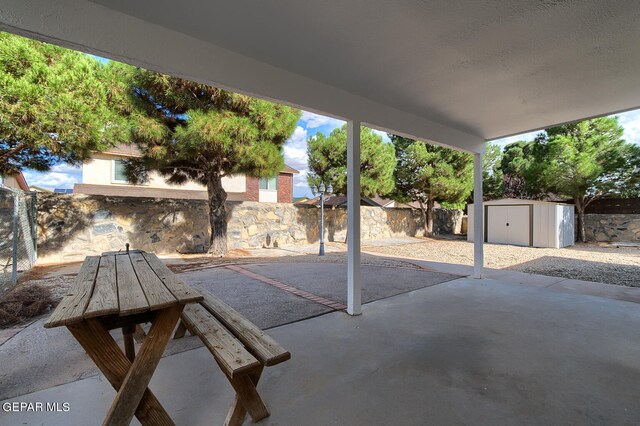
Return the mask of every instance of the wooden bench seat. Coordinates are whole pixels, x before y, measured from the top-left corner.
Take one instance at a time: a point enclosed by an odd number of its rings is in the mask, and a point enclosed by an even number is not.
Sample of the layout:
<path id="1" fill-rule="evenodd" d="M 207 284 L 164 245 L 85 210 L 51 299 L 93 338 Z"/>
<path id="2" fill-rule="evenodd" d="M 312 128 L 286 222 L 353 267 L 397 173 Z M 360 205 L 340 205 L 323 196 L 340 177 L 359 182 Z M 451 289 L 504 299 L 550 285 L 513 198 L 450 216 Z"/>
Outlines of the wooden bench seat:
<path id="1" fill-rule="evenodd" d="M 236 392 L 236 397 L 225 421 L 225 425 L 241 425 L 247 413 L 254 421 L 258 421 L 270 415 L 256 388 L 264 366 L 272 366 L 290 359 L 290 353 L 258 327 L 232 308 L 213 295 L 202 291 L 204 298 L 199 304 L 187 306 L 181 316 L 182 321 L 174 337 L 181 338 L 187 329 L 192 335 L 197 335 L 209 350 Z"/>

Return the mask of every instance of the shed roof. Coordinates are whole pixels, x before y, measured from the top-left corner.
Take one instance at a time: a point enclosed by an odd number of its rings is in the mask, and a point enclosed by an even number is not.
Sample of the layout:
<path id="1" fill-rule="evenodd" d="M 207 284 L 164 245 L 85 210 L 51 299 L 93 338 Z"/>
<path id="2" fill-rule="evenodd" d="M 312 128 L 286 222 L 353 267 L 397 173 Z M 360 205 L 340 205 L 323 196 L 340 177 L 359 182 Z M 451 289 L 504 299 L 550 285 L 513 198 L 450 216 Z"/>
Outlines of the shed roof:
<path id="1" fill-rule="evenodd" d="M 482 205 L 525 205 L 536 204 L 559 205 L 573 205 L 567 203 L 555 202 L 535 200 L 525 199 L 505 198 L 503 199 L 484 201 Z M 467 206 L 472 206 L 475 204 L 471 203 Z"/>

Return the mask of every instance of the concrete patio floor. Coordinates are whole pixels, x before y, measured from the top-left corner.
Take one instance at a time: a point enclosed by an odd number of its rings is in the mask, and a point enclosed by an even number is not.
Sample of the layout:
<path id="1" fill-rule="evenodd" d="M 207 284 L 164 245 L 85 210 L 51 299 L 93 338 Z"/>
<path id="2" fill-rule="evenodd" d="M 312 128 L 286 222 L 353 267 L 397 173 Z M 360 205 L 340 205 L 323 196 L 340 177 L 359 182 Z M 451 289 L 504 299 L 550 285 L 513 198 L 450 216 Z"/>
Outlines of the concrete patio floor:
<path id="1" fill-rule="evenodd" d="M 361 317 L 349 317 L 341 311 L 271 329 L 269 333 L 293 354 L 290 361 L 266 370 L 259 388 L 273 414 L 260 425 L 308 425 L 519 424 L 640 424 L 640 409 L 636 398 L 640 392 L 640 310 L 637 303 L 566 292 L 502 280 L 462 278 L 366 304 Z M 234 395 L 206 348 L 198 348 L 163 358 L 150 386 L 178 425 L 221 424 Z M 100 422 L 115 393 L 100 375 L 8 400 L 31 402 L 70 402 L 70 410 L 65 413 L 26 412 L 0 414 L 0 425 L 34 424 L 85 425 Z"/>

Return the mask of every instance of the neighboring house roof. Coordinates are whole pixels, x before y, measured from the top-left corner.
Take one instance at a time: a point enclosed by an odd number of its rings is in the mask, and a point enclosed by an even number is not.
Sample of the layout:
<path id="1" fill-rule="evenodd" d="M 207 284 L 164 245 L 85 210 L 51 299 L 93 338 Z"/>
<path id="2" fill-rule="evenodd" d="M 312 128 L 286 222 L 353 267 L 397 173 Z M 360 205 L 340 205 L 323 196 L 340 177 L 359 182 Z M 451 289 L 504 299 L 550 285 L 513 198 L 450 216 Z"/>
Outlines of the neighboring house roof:
<path id="1" fill-rule="evenodd" d="M 25 178 L 22 172 L 19 172 L 15 175 L 14 176 L 20 189 L 27 192 L 30 190 Z"/>
<path id="2" fill-rule="evenodd" d="M 207 200 L 207 192 L 205 191 L 166 188 L 154 188 L 143 186 L 98 185 L 90 184 L 75 184 L 73 192 L 76 194 L 128 197 L 166 198 L 178 199 Z M 245 193 L 227 192 L 227 201 L 245 201 L 246 197 Z"/>
<path id="3" fill-rule="evenodd" d="M 102 153 L 122 156 L 137 157 L 141 156 L 141 151 L 134 145 L 121 144 L 109 148 Z"/>
<path id="4" fill-rule="evenodd" d="M 120 156 L 131 157 L 137 157 L 141 156 L 141 152 L 135 145 L 119 144 L 104 151 L 101 153 Z M 285 164 L 284 168 L 279 172 L 286 174 L 299 174 L 299 171 Z"/>
<path id="5" fill-rule="evenodd" d="M 507 205 L 524 204 L 528 205 L 531 204 L 551 204 L 562 205 L 568 203 L 558 202 L 554 202 L 537 200 L 525 199 L 505 198 L 501 199 L 486 201 L 483 202 L 483 205 Z M 474 204 L 469 202 L 468 206 L 472 206 Z"/>
<path id="6" fill-rule="evenodd" d="M 284 168 L 280 171 L 280 173 L 289 174 L 299 174 L 299 171 L 285 164 Z"/>
<path id="7" fill-rule="evenodd" d="M 396 200 L 384 198 L 378 195 L 373 196 L 375 197 L 370 197 L 371 202 L 383 207 L 389 207 L 389 206 L 394 204 Z"/>
<path id="8" fill-rule="evenodd" d="M 326 195 L 324 202 L 325 207 L 338 207 L 347 205 L 347 197 L 339 195 Z M 321 204 L 320 196 L 297 203 L 303 205 L 311 205 L 319 207 Z M 367 206 L 380 206 L 374 202 L 370 199 L 365 197 L 361 197 L 360 205 Z"/>
<path id="9" fill-rule="evenodd" d="M 41 192 L 53 192 L 49 189 L 34 185 L 33 185 L 29 187 L 30 189 L 30 191 Z"/>
<path id="10" fill-rule="evenodd" d="M 419 209 L 420 207 L 418 202 L 404 203 L 398 202 L 391 199 L 386 199 L 379 196 L 369 198 L 367 197 L 361 197 L 360 205 L 365 206 L 392 208 L 404 208 Z M 347 206 L 347 196 L 329 195 L 325 197 L 325 207 L 330 207 Z M 295 204 L 298 204 L 320 206 L 320 196 L 314 198 L 300 201 Z M 440 204 L 436 202 L 434 208 L 441 208 Z"/>

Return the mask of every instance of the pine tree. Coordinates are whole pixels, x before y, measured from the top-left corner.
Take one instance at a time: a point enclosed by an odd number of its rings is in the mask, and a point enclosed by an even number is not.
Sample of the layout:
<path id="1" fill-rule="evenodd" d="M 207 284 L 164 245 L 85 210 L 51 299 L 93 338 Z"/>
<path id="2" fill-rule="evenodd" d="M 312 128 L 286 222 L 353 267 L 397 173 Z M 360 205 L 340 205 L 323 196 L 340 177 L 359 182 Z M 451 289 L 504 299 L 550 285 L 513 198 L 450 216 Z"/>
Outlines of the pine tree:
<path id="1" fill-rule="evenodd" d="M 126 86 L 115 68 L 100 63 L 97 59 L 81 53 L 6 33 L 0 33 L 0 175 L 10 175 L 28 168 L 46 172 L 54 165 L 64 162 L 76 165 L 90 158 L 92 152 L 104 150 L 118 142 L 126 141 L 128 137 L 128 114 L 130 107 L 126 93 Z"/>
<path id="2" fill-rule="evenodd" d="M 395 198 L 401 201 L 418 201 L 423 216 L 425 225 L 424 236 L 431 236 L 433 232 L 434 206 L 436 202 L 458 203 L 467 199 L 473 189 L 473 160 L 471 155 L 444 147 L 430 145 L 424 142 L 396 136 L 390 136 L 395 147 L 397 160 L 395 173 L 396 185 Z"/>
<path id="3" fill-rule="evenodd" d="M 603 117 L 546 129 L 546 134 L 540 134 L 532 144 L 532 160 L 526 168 L 525 175 L 526 185 L 538 191 L 573 198 L 578 218 L 578 234 L 580 241 L 585 241 L 584 215 L 586 207 L 596 199 L 607 196 L 633 193 L 638 184 L 640 175 L 628 172 L 638 165 L 638 150 L 629 146 L 622 138 L 623 130 L 616 117 Z"/>
<path id="4" fill-rule="evenodd" d="M 347 143 L 346 124 L 341 127 L 335 129 L 327 136 L 319 132 L 307 140 L 307 149 L 309 168 L 308 181 L 310 188 L 319 188 L 321 183 L 332 186 L 334 193 L 343 195 L 347 193 Z M 393 145 L 384 142 L 381 136 L 368 128 L 362 127 L 360 139 L 361 161 L 360 170 L 361 196 L 387 195 L 392 192 L 394 188 L 393 170 L 396 162 Z"/>
<path id="5" fill-rule="evenodd" d="M 256 177 L 276 177 L 284 166 L 282 151 L 283 146 L 294 130 L 301 113 L 297 109 L 264 101 L 202 84 L 149 71 L 136 69 L 131 71 L 132 93 L 139 111 L 133 131 L 133 139 L 142 152 L 142 157 L 130 160 L 124 170 L 131 182 L 138 183 L 147 180 L 149 171 L 156 171 L 171 184 L 181 184 L 191 180 L 206 186 L 208 197 L 210 233 L 209 255 L 224 256 L 227 252 L 227 212 L 225 204 L 227 195 L 222 185 L 222 177 L 240 174 Z"/>

